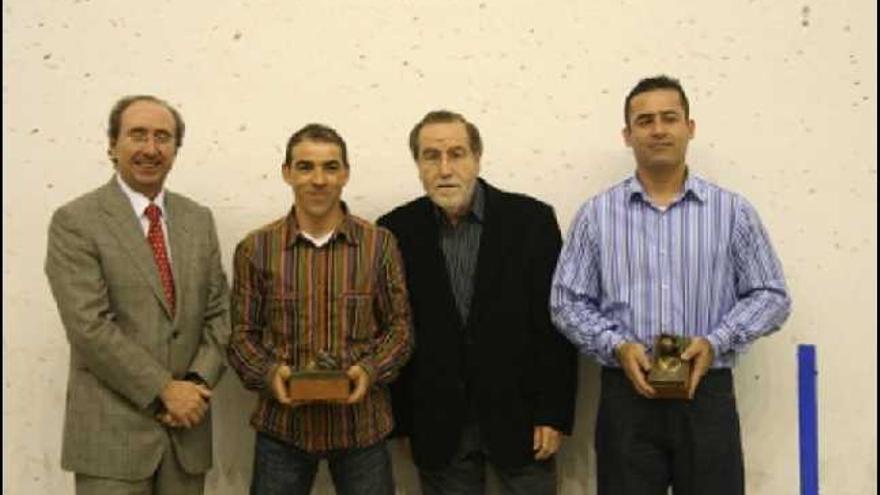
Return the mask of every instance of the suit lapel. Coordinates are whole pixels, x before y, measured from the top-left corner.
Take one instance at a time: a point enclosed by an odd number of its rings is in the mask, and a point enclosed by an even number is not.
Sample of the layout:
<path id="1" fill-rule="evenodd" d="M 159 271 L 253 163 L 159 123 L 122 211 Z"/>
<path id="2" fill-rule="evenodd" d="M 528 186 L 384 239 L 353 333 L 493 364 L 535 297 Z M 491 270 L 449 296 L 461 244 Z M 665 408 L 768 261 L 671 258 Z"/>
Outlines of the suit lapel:
<path id="1" fill-rule="evenodd" d="M 485 203 L 484 216 L 479 248 L 472 300 L 467 325 L 469 327 L 479 321 L 479 315 L 484 301 L 491 296 L 495 280 L 503 267 L 504 261 L 504 246 L 508 231 L 507 219 L 501 210 L 499 191 L 480 179 L 485 191 Z"/>
<path id="2" fill-rule="evenodd" d="M 423 230 L 417 229 L 425 235 L 415 235 L 413 241 L 416 246 L 416 251 L 422 254 L 422 259 L 416 264 L 429 273 L 423 279 L 431 281 L 438 281 L 437 290 L 442 299 L 440 303 L 444 305 L 449 313 L 453 314 L 459 323 L 458 328 L 463 328 L 464 323 L 461 319 L 453 293 L 445 257 L 440 246 L 438 221 L 435 216 L 433 204 L 426 196 L 422 202 L 419 212 L 423 223 L 429 227 Z"/>
<path id="3" fill-rule="evenodd" d="M 130 202 L 117 183 L 115 177 L 101 189 L 101 205 L 104 213 L 110 225 L 110 231 L 118 240 L 123 249 L 127 253 L 138 270 L 151 287 L 155 295 L 166 312 L 170 315 L 170 309 L 167 304 L 152 252 L 147 242 L 139 220 L 132 207 Z"/>
<path id="4" fill-rule="evenodd" d="M 191 251 L 190 247 L 193 243 L 187 242 L 190 230 L 190 220 L 188 212 L 179 196 L 166 190 L 165 203 L 167 214 L 166 220 L 169 238 L 168 240 L 172 263 L 172 271 L 175 287 L 177 313 L 179 314 L 180 308 L 185 307 L 182 299 L 184 295 L 181 285 L 186 268 L 189 264 Z"/>

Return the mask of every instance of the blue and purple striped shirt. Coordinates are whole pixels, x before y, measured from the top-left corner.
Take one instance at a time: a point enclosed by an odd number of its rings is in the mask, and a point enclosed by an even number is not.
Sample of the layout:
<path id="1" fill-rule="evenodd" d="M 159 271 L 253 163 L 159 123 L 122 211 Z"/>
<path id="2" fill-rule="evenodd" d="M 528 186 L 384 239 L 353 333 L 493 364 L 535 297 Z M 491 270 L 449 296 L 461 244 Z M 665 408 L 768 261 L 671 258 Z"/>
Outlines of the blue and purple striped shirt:
<path id="1" fill-rule="evenodd" d="M 780 263 L 756 211 L 743 197 L 689 174 L 680 197 L 663 210 L 653 205 L 636 177 L 632 176 L 589 200 L 579 209 L 559 258 L 552 285 L 550 309 L 556 327 L 584 353 L 594 356 L 602 365 L 619 367 L 613 350 L 624 341 L 638 341 L 650 350 L 658 333 L 707 337 L 715 352 L 714 368 L 733 368 L 737 354 L 745 351 L 751 342 L 778 329 L 789 315 L 791 304 Z"/>

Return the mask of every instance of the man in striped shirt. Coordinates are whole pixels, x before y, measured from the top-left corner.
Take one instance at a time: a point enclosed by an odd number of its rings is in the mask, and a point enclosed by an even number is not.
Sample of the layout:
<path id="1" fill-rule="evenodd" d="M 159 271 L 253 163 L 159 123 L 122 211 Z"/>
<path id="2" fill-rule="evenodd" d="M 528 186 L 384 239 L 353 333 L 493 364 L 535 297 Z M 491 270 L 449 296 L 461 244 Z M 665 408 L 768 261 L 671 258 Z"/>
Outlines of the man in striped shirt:
<path id="1" fill-rule="evenodd" d="M 282 169 L 284 180 L 292 187 L 295 203 L 288 215 L 250 233 L 235 249 L 232 303 L 233 334 L 228 352 L 229 360 L 246 388 L 260 392 L 251 423 L 257 431 L 251 494 L 309 493 L 320 460 L 326 458 L 338 493 L 389 495 L 394 493 L 389 455 L 384 440 L 393 427 L 388 385 L 412 353 L 411 319 L 400 254 L 391 233 L 350 214 L 340 196 L 350 174 L 345 142 L 332 128 L 311 123 L 290 136 Z M 320 359 L 337 362 L 352 381 L 352 392 L 345 401 L 297 403 L 290 398 L 286 384 L 292 373 Z"/>
<path id="2" fill-rule="evenodd" d="M 737 358 L 754 340 L 778 329 L 788 317 L 791 305 L 780 263 L 755 210 L 743 197 L 712 184 L 691 172 L 684 159 L 695 129 L 685 93 L 677 80 L 661 76 L 641 80 L 626 97 L 624 139 L 636 156 L 636 174 L 587 201 L 578 211 L 559 259 L 552 284 L 551 313 L 558 328 L 584 353 L 595 357 L 603 367 L 601 379 L 602 394 L 596 426 L 596 440 L 599 493 L 616 495 L 662 493 L 671 485 L 675 494 L 742 494 L 744 489 L 742 452 L 731 370 Z M 689 400 L 659 400 L 646 378 L 651 366 L 649 356 L 656 335 L 670 333 L 691 338 L 681 357 L 691 361 Z"/>

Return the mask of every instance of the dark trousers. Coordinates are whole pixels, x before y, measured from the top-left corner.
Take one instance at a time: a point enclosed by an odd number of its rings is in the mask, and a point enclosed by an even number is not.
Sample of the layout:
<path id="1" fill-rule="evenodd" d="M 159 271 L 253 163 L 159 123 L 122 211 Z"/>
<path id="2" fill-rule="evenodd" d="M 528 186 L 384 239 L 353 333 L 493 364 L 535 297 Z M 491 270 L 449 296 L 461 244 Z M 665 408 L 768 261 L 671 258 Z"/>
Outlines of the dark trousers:
<path id="1" fill-rule="evenodd" d="M 449 465 L 439 469 L 427 470 L 419 468 L 420 483 L 423 495 L 480 495 L 485 493 L 487 461 L 486 450 L 481 440 L 478 427 L 474 423 L 464 428 L 460 445 Z M 492 466 L 499 479 L 501 491 L 504 495 L 552 495 L 556 493 L 556 481 L 555 456 L 545 461 L 534 461 L 520 468 L 504 468 Z"/>
<path id="2" fill-rule="evenodd" d="M 647 399 L 638 395 L 621 369 L 603 368 L 601 380 L 601 398 L 596 426 L 597 478 L 599 495 L 666 495 L 668 487 L 672 486 L 674 495 L 742 495 L 744 491 L 744 474 L 739 422 L 730 370 L 711 370 L 702 380 L 692 401 L 681 400 Z"/>
<path id="3" fill-rule="evenodd" d="M 338 450 L 322 454 L 312 454 L 258 432 L 256 442 L 253 474 L 250 491 L 251 495 L 308 495 L 311 490 L 320 460 L 327 459 L 333 483 L 337 493 L 341 495 L 393 495 L 394 491 L 390 458 L 384 441 L 366 448 Z"/>

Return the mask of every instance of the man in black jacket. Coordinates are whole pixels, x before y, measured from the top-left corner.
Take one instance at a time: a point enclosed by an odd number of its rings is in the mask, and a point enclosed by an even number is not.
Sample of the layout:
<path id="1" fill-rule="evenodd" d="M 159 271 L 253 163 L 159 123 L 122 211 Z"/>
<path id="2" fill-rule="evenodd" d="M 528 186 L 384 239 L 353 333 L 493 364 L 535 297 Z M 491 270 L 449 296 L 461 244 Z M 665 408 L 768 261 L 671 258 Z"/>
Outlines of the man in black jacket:
<path id="1" fill-rule="evenodd" d="M 392 389 L 398 434 L 408 437 L 425 495 L 483 493 L 487 460 L 498 474 L 504 493 L 533 495 L 556 493 L 555 457 L 562 434 L 571 434 L 576 384 L 576 352 L 552 326 L 548 310 L 550 281 L 561 246 L 561 234 L 551 207 L 532 198 L 500 191 L 478 177 L 483 146 L 477 128 L 461 115 L 446 111 L 429 112 L 410 133 L 410 147 L 427 195 L 399 207 L 377 221 L 396 235 L 403 258 L 414 319 L 416 351 Z"/>

